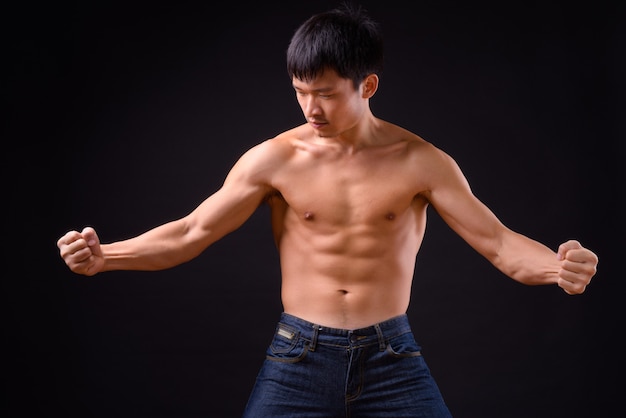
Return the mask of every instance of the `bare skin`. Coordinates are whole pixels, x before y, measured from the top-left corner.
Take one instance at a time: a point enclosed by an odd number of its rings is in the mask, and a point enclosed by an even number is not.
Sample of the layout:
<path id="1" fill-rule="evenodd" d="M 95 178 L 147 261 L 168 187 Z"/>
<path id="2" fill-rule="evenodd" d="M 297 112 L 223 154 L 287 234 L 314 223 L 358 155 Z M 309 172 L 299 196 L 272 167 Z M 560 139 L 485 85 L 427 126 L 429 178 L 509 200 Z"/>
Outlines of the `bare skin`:
<path id="1" fill-rule="evenodd" d="M 293 80 L 293 86 L 307 123 L 265 141 L 246 152 L 230 171 L 222 187 L 186 216 L 157 227 L 131 239 L 101 245 L 95 231 L 91 227 L 66 233 L 57 243 L 62 257 L 73 272 L 89 276 L 110 270 L 157 270 L 170 268 L 195 258 L 210 245 L 241 226 L 264 201 L 271 207 L 273 231 L 280 257 L 282 276 L 282 301 L 285 312 L 321 325 L 350 329 L 367 326 L 407 312 L 416 259 L 425 231 L 427 206 L 431 205 L 451 228 L 503 273 L 515 280 L 528 285 L 558 284 L 568 294 L 582 294 L 595 273 L 598 257 L 573 239 L 561 245 L 557 252 L 504 226 L 489 209 L 474 196 L 463 174 L 452 158 L 415 134 L 375 117 L 370 110 L 369 101 L 378 88 L 378 77 L 372 73 L 356 90 L 350 80 L 343 79 L 330 69 L 313 80 Z"/>

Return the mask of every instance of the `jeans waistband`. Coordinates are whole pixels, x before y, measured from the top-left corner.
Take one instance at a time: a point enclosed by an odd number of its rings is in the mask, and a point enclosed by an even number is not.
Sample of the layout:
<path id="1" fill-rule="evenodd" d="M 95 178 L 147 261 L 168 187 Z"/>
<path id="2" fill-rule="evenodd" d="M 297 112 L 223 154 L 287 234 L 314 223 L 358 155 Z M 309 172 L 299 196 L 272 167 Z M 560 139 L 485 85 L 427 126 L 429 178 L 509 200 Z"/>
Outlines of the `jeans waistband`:
<path id="1" fill-rule="evenodd" d="M 278 331 L 292 336 L 292 338 L 301 337 L 309 341 L 309 350 L 314 351 L 318 344 L 323 344 L 337 346 L 354 347 L 374 344 L 378 344 L 381 351 L 385 349 L 389 339 L 412 331 L 406 314 L 400 315 L 370 326 L 352 330 L 328 327 L 316 324 L 286 313 L 282 313 L 278 327 Z"/>

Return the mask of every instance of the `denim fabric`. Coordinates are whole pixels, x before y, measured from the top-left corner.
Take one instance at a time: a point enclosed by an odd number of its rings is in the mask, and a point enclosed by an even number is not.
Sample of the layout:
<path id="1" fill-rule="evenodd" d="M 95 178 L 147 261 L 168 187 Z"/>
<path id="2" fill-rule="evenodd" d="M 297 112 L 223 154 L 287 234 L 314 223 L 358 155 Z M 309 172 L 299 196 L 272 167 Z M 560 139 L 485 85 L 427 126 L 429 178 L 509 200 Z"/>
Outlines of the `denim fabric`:
<path id="1" fill-rule="evenodd" d="M 348 330 L 323 327 L 290 315 L 283 312 L 252 391 L 243 418 L 316 417 L 332 418 L 351 417 L 399 418 L 403 417 L 450 418 L 450 413 L 445 403 L 414 338 L 406 314 L 363 329 Z"/>

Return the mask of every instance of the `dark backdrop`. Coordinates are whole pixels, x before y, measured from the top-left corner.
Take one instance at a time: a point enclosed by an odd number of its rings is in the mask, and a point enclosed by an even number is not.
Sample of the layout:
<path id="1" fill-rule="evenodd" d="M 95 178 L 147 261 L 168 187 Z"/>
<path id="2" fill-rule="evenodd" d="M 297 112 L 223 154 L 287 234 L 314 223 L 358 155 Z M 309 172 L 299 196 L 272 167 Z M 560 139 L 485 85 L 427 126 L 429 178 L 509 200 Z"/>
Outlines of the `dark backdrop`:
<path id="1" fill-rule="evenodd" d="M 5 219 L 9 231 L 4 240 L 5 361 L 3 407 L 15 411 L 9 416 L 152 417 L 237 417 L 241 413 L 280 312 L 278 259 L 270 235 L 267 209 L 261 208 L 249 222 L 188 264 L 161 273 L 113 272 L 87 279 L 70 273 L 58 256 L 56 240 L 68 230 L 94 225 L 104 242 L 125 238 L 185 214 L 219 187 L 232 163 L 249 147 L 303 121 L 285 71 L 284 53 L 293 30 L 308 16 L 338 4 L 332 1 L 301 3 L 120 2 L 94 1 L 59 4 L 4 6 L 7 77 L 3 84 L 7 105 L 3 126 L 4 147 Z M 409 315 L 425 356 L 456 418 L 549 417 L 607 417 L 620 407 L 623 356 L 619 344 L 624 328 L 622 260 L 624 256 L 624 156 L 625 110 L 624 7 L 613 2 L 585 4 L 545 2 L 514 3 L 362 1 L 374 17 L 381 22 L 387 45 L 386 68 L 372 106 L 374 114 L 410 129 L 452 154 L 465 172 L 476 194 L 509 226 L 554 248 L 573 237 L 600 254 L 598 274 L 584 295 L 570 297 L 556 287 L 524 287 L 503 276 L 449 230 L 433 211 L 418 260 Z"/>

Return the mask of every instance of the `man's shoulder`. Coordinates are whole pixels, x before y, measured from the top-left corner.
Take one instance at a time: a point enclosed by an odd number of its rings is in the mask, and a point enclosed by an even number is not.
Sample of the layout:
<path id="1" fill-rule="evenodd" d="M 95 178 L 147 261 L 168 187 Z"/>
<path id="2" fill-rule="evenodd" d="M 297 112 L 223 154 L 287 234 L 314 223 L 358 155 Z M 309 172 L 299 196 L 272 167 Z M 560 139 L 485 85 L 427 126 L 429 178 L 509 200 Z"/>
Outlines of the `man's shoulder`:
<path id="1" fill-rule="evenodd" d="M 380 128 L 381 128 L 384 136 L 387 137 L 390 142 L 394 142 L 399 141 L 405 142 L 413 146 L 426 145 L 431 145 L 428 141 L 418 134 L 404 127 L 394 123 L 380 119 L 378 119 Z"/>
<path id="2" fill-rule="evenodd" d="M 308 125 L 304 124 L 282 132 L 271 138 L 268 138 L 251 149 L 255 154 L 261 157 L 282 160 L 290 158 L 298 149 L 302 147 L 304 142 L 306 142 L 307 135 L 310 135 L 309 129 Z"/>
<path id="3" fill-rule="evenodd" d="M 311 130 L 309 126 L 305 123 L 282 132 L 267 141 L 275 146 L 292 146 L 294 141 L 302 140 L 302 139 L 311 134 Z"/>
<path id="4" fill-rule="evenodd" d="M 251 147 L 244 155 L 242 159 L 249 163 L 260 164 L 275 164 L 279 163 L 283 160 L 288 159 L 294 150 L 294 143 L 297 142 L 302 135 L 302 127 L 296 127 L 283 132 L 275 136 L 264 140 Z"/>
<path id="5" fill-rule="evenodd" d="M 389 143 L 400 143 L 404 144 L 408 161 L 412 163 L 418 163 L 420 167 L 428 166 L 428 164 L 439 164 L 442 159 L 450 158 L 446 152 L 419 134 L 409 130 L 401 126 L 389 122 L 385 122 L 385 134 L 389 139 Z"/>

